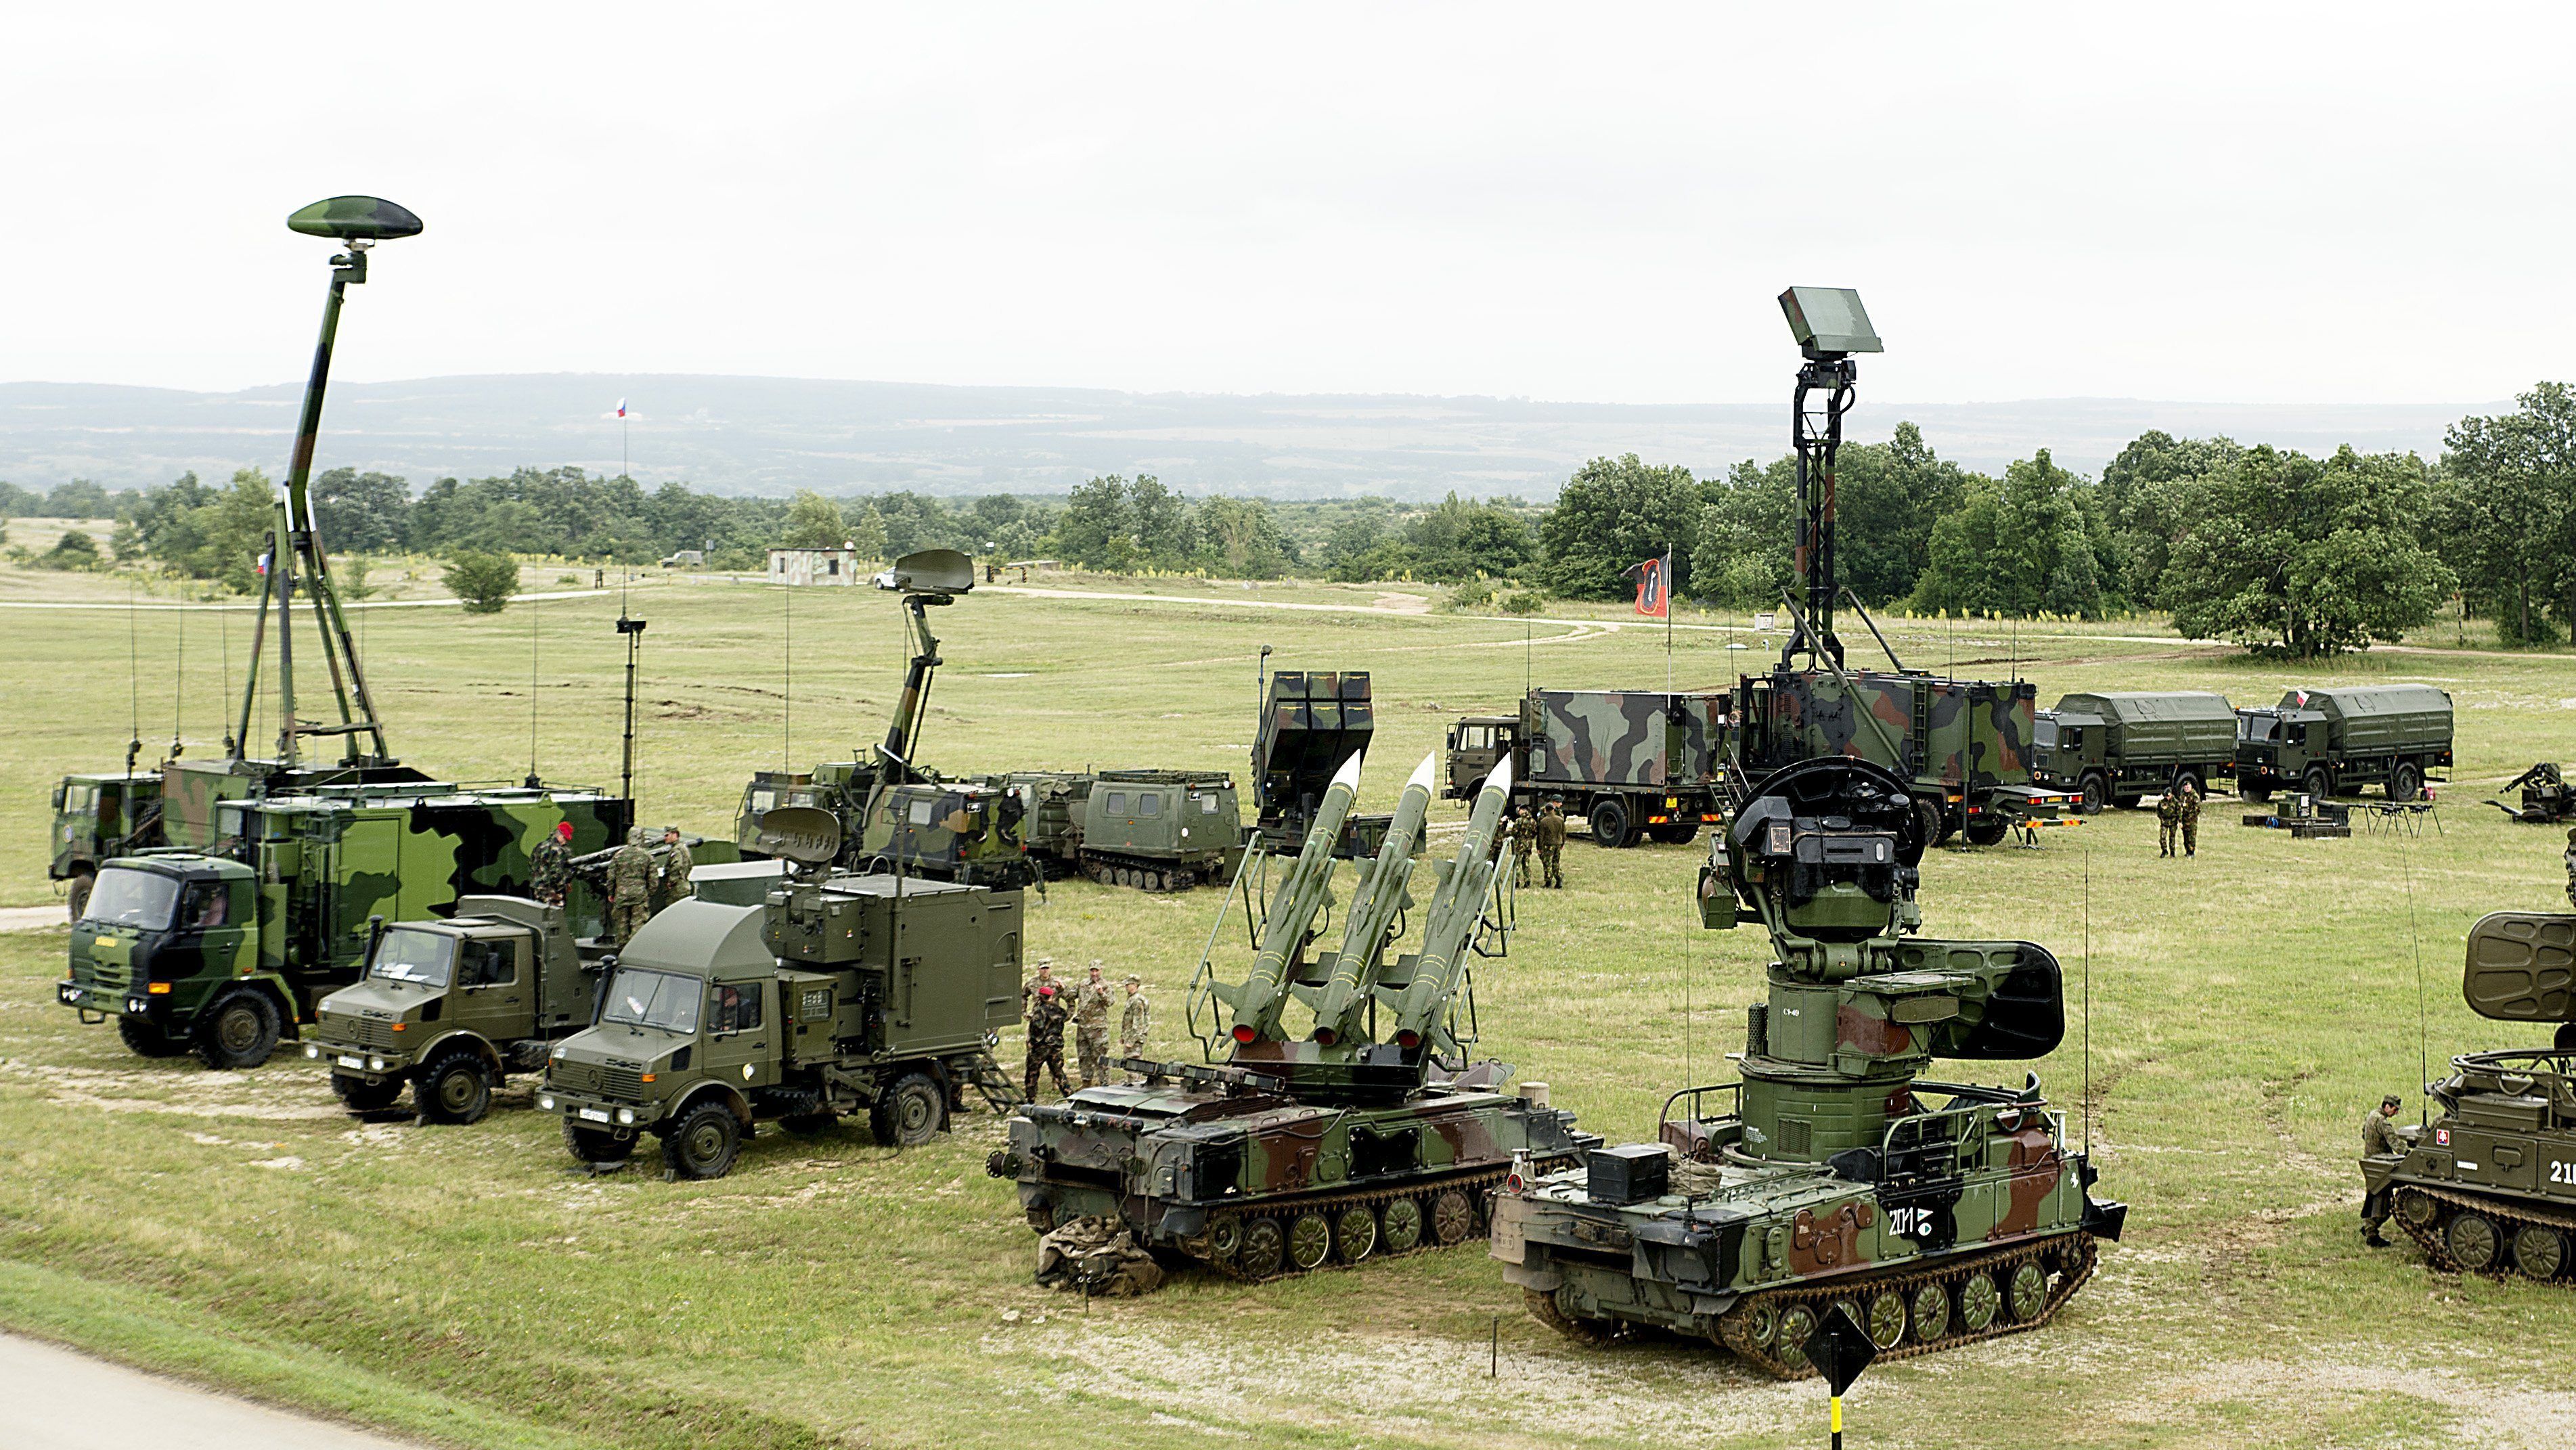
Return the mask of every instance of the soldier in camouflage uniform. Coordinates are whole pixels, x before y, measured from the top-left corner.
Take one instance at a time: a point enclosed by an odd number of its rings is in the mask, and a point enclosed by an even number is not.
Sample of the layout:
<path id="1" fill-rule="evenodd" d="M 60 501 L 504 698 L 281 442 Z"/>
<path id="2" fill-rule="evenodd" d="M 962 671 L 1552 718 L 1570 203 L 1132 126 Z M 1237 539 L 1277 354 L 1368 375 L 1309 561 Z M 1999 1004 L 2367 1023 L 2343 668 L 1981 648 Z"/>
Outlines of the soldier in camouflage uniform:
<path id="1" fill-rule="evenodd" d="M 2180 793 L 2176 790 L 2168 790 L 2159 797 L 2156 814 L 2160 829 L 2160 858 L 2175 857 L 2181 814 Z"/>
<path id="2" fill-rule="evenodd" d="M 1516 812 L 1510 824 L 1508 833 L 1513 864 L 1513 882 L 1516 888 L 1527 888 L 1531 883 L 1530 863 L 1539 828 L 1525 805 Z"/>
<path id="3" fill-rule="evenodd" d="M 676 826 L 665 826 L 661 840 L 669 852 L 655 871 L 651 896 L 652 910 L 657 912 L 692 895 L 693 859 Z"/>
<path id="4" fill-rule="evenodd" d="M 2184 857 L 2196 857 L 2197 830 L 2201 809 L 2201 799 L 2197 787 L 2186 779 L 2179 790 L 2178 818 Z"/>
<path id="5" fill-rule="evenodd" d="M 569 886 L 573 878 L 569 844 L 575 829 L 570 821 L 562 821 L 531 851 L 531 895 L 540 904 L 558 907 L 565 905 Z"/>
<path id="6" fill-rule="evenodd" d="M 1042 956 L 1036 961 L 1033 977 L 1023 986 L 1023 1021 L 1030 1017 L 1039 988 L 1043 986 L 1061 986 L 1053 976 L 1051 956 Z"/>
<path id="7" fill-rule="evenodd" d="M 2576 906 L 2576 827 L 2571 827 L 2568 834 L 2568 846 L 2563 857 L 2567 870 L 2567 893 L 2571 906 Z"/>
<path id="8" fill-rule="evenodd" d="M 2392 1121 L 2401 1106 L 2401 1098 L 2389 1093 L 2378 1108 L 2366 1112 L 2361 1124 L 2362 1153 L 2365 1158 L 2393 1154 L 2402 1156 L 2410 1152 L 2412 1146 L 2398 1131 Z M 2371 1247 L 2385 1247 L 2389 1243 L 2380 1230 L 2391 1213 L 2390 1193 L 2383 1191 L 2367 1192 L 2361 1210 L 2364 1243 Z"/>
<path id="9" fill-rule="evenodd" d="M 1036 1102 L 1041 1067 L 1050 1072 L 1061 1097 L 1069 1097 L 1072 1091 L 1063 1067 L 1063 1035 L 1068 1016 L 1062 992 L 1052 978 L 1042 976 L 1028 988 L 1027 1054 L 1024 1072 L 1024 1095 L 1029 1102 Z"/>
<path id="10" fill-rule="evenodd" d="M 1126 997 L 1121 1013 L 1119 1032 L 1119 1048 L 1121 1059 L 1143 1058 L 1150 1028 L 1151 1005 L 1143 991 L 1141 976 L 1131 973 L 1124 978 L 1123 986 Z M 1131 1072 L 1126 1079 L 1131 1086 L 1140 1083 L 1142 1078 Z"/>
<path id="11" fill-rule="evenodd" d="M 1564 884 L 1561 861 L 1567 826 L 1561 801 L 1549 800 L 1535 824 L 1536 845 L 1543 870 L 1543 887 L 1561 889 Z"/>
<path id="12" fill-rule="evenodd" d="M 646 828 L 636 827 L 629 830 L 627 841 L 611 859 L 608 869 L 608 937 L 614 945 L 624 946 L 651 915 L 651 893 L 654 864 L 646 844 Z"/>
<path id="13" fill-rule="evenodd" d="M 1086 980 L 1073 992 L 1072 1015 L 1076 1030 L 1080 1074 L 1084 1088 L 1106 1083 L 1109 1039 L 1109 1018 L 1112 994 L 1103 978 L 1100 964 L 1095 961 L 1089 966 Z"/>

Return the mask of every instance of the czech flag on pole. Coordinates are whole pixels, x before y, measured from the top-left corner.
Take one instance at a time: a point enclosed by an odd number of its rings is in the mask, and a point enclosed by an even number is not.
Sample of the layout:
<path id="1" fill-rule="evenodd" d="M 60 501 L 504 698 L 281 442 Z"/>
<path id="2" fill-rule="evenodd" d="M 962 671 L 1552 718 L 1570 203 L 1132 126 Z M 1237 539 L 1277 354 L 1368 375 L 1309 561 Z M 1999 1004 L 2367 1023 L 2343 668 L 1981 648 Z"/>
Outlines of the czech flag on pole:
<path id="1" fill-rule="evenodd" d="M 1636 577 L 1635 611 L 1638 615 L 1670 619 L 1669 598 L 1671 554 L 1669 549 L 1663 557 L 1646 559 L 1625 572 Z"/>
<path id="2" fill-rule="evenodd" d="M 621 398 L 616 407 L 615 416 L 620 419 L 627 418 L 627 403 L 625 399 Z"/>

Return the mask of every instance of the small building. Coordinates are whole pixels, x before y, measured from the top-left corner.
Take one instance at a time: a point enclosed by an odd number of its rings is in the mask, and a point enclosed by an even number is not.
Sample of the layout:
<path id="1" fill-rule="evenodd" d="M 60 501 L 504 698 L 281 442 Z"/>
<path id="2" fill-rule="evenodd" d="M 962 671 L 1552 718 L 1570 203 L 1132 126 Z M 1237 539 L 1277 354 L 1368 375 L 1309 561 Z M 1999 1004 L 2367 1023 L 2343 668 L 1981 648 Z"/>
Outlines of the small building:
<path id="1" fill-rule="evenodd" d="M 856 586 L 864 580 L 857 549 L 845 545 L 831 548 L 794 547 L 773 547 L 768 552 L 768 577 L 770 582 L 794 585 Z"/>

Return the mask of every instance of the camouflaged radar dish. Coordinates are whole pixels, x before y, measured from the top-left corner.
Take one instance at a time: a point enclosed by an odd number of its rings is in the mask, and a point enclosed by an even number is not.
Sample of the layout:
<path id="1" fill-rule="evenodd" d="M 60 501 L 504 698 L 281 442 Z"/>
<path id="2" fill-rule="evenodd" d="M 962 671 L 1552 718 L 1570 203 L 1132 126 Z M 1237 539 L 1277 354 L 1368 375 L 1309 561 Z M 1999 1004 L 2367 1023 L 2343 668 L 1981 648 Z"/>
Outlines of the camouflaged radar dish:
<path id="1" fill-rule="evenodd" d="M 764 812 L 757 831 L 757 843 L 762 854 L 810 866 L 829 864 L 838 856 L 843 841 L 840 820 L 832 812 L 811 806 L 780 806 Z"/>
<path id="2" fill-rule="evenodd" d="M 357 242 L 371 242 L 417 236 L 424 230 L 423 222 L 406 208 L 381 198 L 354 195 L 335 197 L 312 203 L 291 213 L 287 223 L 290 229 L 301 234 Z"/>

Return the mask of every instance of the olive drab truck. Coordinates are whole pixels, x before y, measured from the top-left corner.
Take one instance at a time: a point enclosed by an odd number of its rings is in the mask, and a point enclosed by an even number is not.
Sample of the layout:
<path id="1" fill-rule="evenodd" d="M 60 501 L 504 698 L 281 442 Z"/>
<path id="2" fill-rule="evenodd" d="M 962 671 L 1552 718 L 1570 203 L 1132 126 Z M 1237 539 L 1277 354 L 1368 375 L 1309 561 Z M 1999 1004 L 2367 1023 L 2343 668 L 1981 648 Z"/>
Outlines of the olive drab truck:
<path id="1" fill-rule="evenodd" d="M 2531 1280 L 2566 1288 L 2576 1278 L 2576 1087 L 2576 915 L 2509 911 L 2489 914 L 2472 927 L 2467 940 L 2462 992 L 2470 1008 L 2489 1020 L 2553 1027 L 2552 1046 L 2477 1052 L 2453 1057 L 2451 1075 L 2426 1089 L 2440 1112 L 2419 1130 L 2408 1128 L 2408 1152 L 2363 1158 L 2361 1167 L 2367 1190 L 2389 1193 L 2392 1216 L 2438 1270 Z"/>
<path id="2" fill-rule="evenodd" d="M 1577 1340 L 1600 1342 L 1638 1326 L 1703 1337 L 1781 1379 L 1813 1374 L 1804 1346 L 1824 1317 L 1845 1306 L 1886 1358 L 1929 1352 L 2046 1324 L 2095 1269 L 2098 1242 L 2119 1237 L 2126 1208 L 2090 1198 L 2097 1173 L 2032 1074 L 2017 1088 L 1929 1080 L 1936 1060 L 2023 1061 L 2046 1055 L 2063 1035 L 2061 975 L 2055 957 L 2036 943 L 1924 939 L 1916 890 L 1923 839 L 1909 781 L 1870 762 L 1827 757 L 1782 768 L 1736 798 L 1699 888 L 1704 925 L 1761 924 L 1771 936 L 1766 999 L 1749 1006 L 1737 1081 L 1688 1087 L 1667 1099 L 1656 1142 L 1593 1151 L 1576 1167 L 1517 1166 L 1493 1203 L 1490 1250 L 1537 1318 Z"/>
<path id="3" fill-rule="evenodd" d="M 387 1110 L 409 1086 L 418 1116 L 424 1122 L 468 1124 L 482 1120 L 507 1075 L 542 1072 L 551 1043 L 589 1025 L 600 969 L 598 955 L 581 951 L 565 910 L 522 897 L 473 895 L 459 898 L 454 917 L 397 922 L 372 933 L 361 980 L 321 998 L 302 1053 L 327 1067 L 334 1093 L 355 1113 Z"/>
<path id="4" fill-rule="evenodd" d="M 2453 765 L 2454 713 L 2450 694 L 2427 684 L 2396 685 L 2290 689 L 2274 707 L 2240 709 L 2236 781 L 2244 799 L 2261 802 L 2280 790 L 2295 790 L 2322 800 L 2378 785 L 2392 802 L 2418 799 L 2431 771 Z"/>
<path id="5" fill-rule="evenodd" d="M 128 770 L 122 773 L 65 775 L 52 792 L 53 819 L 48 874 L 50 880 L 65 883 L 70 917 L 75 921 L 81 916 L 101 865 L 108 859 L 163 844 L 161 829 L 161 773 Z"/>
<path id="6" fill-rule="evenodd" d="M 1187 890 L 1205 882 L 1224 882 L 1242 855 L 1243 826 L 1233 777 L 1223 772 L 1139 768 L 1080 773 L 1014 772 L 995 781 L 1020 797 L 1029 850 L 1052 875 L 1080 874 L 1096 882 L 1155 891 Z"/>
<path id="7" fill-rule="evenodd" d="M 2034 784 L 2075 793 L 2082 813 L 2097 814 L 2107 805 L 2134 809 L 2145 794 L 2164 794 L 2187 783 L 2205 798 L 2210 782 L 2234 779 L 2238 715 L 2224 697 L 2211 692 L 2083 692 L 2062 696 L 2054 709 L 2037 713 L 2031 756 Z"/>
<path id="8" fill-rule="evenodd" d="M 1472 802 L 1487 773 L 1508 753 L 1514 762 L 1515 808 L 1557 799 L 1570 818 L 1587 820 L 1596 845 L 1617 849 L 1643 839 L 1681 845 L 1718 820 L 1718 786 L 1724 772 L 1729 698 L 1725 692 L 1582 691 L 1533 689 L 1524 696 L 1518 715 L 1463 717 L 1448 730 L 1442 798 Z"/>
<path id="9" fill-rule="evenodd" d="M 1240 981 L 1221 979 L 1203 955 L 1188 995 L 1188 1019 L 1211 1065 L 1122 1061 L 1142 1085 L 1085 1087 L 1060 1103 L 1021 1106 L 986 1170 L 1016 1183 L 1020 1210 L 1039 1233 L 1085 1218 L 1111 1221 L 1148 1248 L 1245 1281 L 1461 1243 L 1481 1228 L 1485 1197 L 1518 1155 L 1538 1163 L 1566 1162 L 1592 1143 L 1534 1082 L 1508 1092 L 1509 1065 L 1467 1057 L 1475 1037 L 1470 958 L 1501 953 L 1510 916 L 1492 851 L 1510 794 L 1510 763 L 1499 764 L 1476 804 L 1463 839 L 1416 900 L 1413 879 L 1438 761 L 1427 755 L 1406 786 L 1373 855 L 1361 861 L 1340 922 L 1328 920 L 1331 878 L 1361 769 L 1354 753 L 1332 774 L 1260 915 L 1245 922 L 1254 957 Z M 1416 950 L 1398 950 L 1408 918 L 1423 924 Z M 1329 928 L 1339 946 L 1318 951 Z"/>
<path id="10" fill-rule="evenodd" d="M 593 1025 L 553 1045 L 536 1103 L 559 1116 L 569 1153 L 596 1168 L 625 1162 L 645 1134 L 659 1138 L 666 1170 L 673 1176 L 710 1180 L 728 1173 L 759 1122 L 776 1121 L 795 1134 L 827 1133 L 842 1117 L 865 1114 L 878 1141 L 894 1147 L 927 1143 L 974 1092 L 998 1109 L 1020 1101 L 991 1054 L 1000 1032 L 1019 1020 L 1023 894 L 905 875 L 841 873 L 830 867 L 841 847 L 839 821 L 820 807 L 773 807 L 759 843 L 766 855 L 796 863 L 797 874 L 749 905 L 705 893 L 660 911 L 618 954 Z"/>

